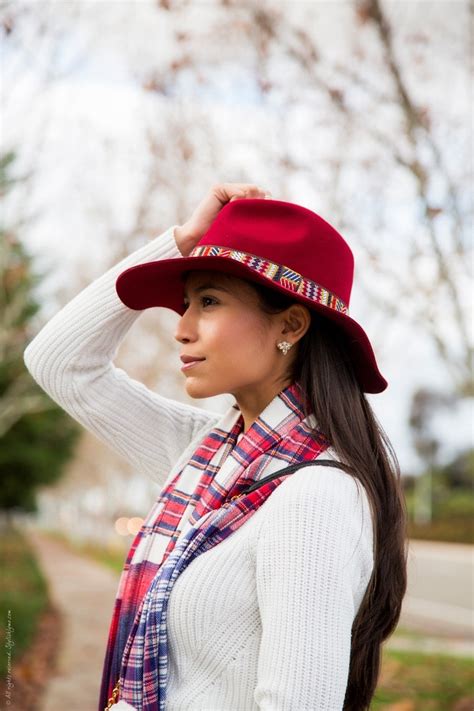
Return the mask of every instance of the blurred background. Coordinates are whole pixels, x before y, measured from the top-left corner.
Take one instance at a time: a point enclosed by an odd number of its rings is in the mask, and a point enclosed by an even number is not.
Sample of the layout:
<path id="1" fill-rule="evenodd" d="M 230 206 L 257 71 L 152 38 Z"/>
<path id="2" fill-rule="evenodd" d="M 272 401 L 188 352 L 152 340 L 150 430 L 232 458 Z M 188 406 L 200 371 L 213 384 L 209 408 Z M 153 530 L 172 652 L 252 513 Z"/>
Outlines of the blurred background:
<path id="1" fill-rule="evenodd" d="M 171 225 L 184 223 L 213 182 L 252 182 L 270 190 L 274 199 L 296 202 L 322 215 L 347 238 L 356 260 L 350 313 L 367 330 L 389 388 L 368 398 L 398 455 L 410 518 L 409 586 L 399 627 L 386 645 L 374 709 L 461 711 L 474 708 L 473 637 L 473 482 L 474 478 L 472 336 L 473 310 L 472 92 L 473 4 L 467 0 L 339 0 L 295 2 L 216 0 L 18 0 L 0 3 L 2 70 L 0 185 L 1 198 L 0 465 L 3 587 L 0 595 L 2 650 L 0 688 L 5 709 L 76 709 L 74 695 L 81 684 L 95 709 L 106 638 L 119 575 L 128 547 L 159 492 L 153 483 L 80 426 L 41 390 L 24 366 L 23 351 L 43 325 L 91 281 Z M 179 346 L 172 335 L 179 316 L 166 308 L 144 311 L 124 338 L 114 363 L 158 393 L 223 413 L 232 401 L 228 395 L 194 402 L 185 393 L 183 376 L 176 368 Z"/>

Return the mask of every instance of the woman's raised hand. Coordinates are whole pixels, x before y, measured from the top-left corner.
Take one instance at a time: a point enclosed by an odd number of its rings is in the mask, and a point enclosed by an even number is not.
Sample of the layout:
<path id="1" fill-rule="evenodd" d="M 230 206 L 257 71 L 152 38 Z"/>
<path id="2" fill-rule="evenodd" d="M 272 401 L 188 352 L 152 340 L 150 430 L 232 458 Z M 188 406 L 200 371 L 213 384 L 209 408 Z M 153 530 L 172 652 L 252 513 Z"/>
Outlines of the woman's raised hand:
<path id="1" fill-rule="evenodd" d="M 215 218 L 224 205 L 236 199 L 255 198 L 271 198 L 271 193 L 254 184 L 240 183 L 221 183 L 213 185 L 202 201 L 198 205 L 188 220 L 182 225 L 175 228 L 174 235 L 178 248 L 183 256 L 188 256 L 193 248 L 209 228 Z"/>

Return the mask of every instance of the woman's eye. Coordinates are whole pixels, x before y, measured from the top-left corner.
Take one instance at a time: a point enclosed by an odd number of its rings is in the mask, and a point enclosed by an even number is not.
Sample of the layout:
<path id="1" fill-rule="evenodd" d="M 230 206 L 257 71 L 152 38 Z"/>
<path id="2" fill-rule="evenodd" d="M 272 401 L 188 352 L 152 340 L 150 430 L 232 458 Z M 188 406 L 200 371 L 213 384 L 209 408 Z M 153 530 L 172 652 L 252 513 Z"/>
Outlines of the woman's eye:
<path id="1" fill-rule="evenodd" d="M 209 301 L 213 303 L 217 303 L 215 299 L 211 297 L 205 296 L 200 299 L 205 307 L 205 303 L 203 302 Z"/>
<path id="2" fill-rule="evenodd" d="M 218 302 L 213 297 L 205 296 L 200 298 L 204 308 L 207 305 L 209 305 L 205 302 L 211 302 L 211 305 Z M 189 302 L 183 302 L 183 309 L 186 310 L 189 306 Z"/>

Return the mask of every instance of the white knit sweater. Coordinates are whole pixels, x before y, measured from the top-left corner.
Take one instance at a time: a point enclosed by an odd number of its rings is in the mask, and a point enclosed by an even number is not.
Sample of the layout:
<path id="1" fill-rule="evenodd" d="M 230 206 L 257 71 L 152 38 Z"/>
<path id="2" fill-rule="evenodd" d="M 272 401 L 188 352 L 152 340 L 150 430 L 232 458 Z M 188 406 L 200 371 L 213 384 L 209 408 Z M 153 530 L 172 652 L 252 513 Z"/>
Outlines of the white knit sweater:
<path id="1" fill-rule="evenodd" d="M 373 568 L 372 525 L 368 500 L 364 488 L 340 468 L 319 466 L 306 467 L 287 477 L 252 517 L 223 542 L 193 560 L 178 578 L 169 599 L 168 628 L 170 667 L 167 711 L 249 711 L 255 708 L 276 711 L 341 711 L 348 677 L 352 623 L 365 592 Z M 128 266 L 148 261 L 182 257 L 174 240 L 174 226 L 121 261 L 82 291 L 45 325 L 24 351 L 25 364 L 36 381 L 70 415 L 130 462 L 131 467 L 152 477 L 161 485 L 222 415 L 157 395 L 111 362 L 123 338 L 141 312 L 128 309 L 116 296 L 115 277 Z M 115 707 L 119 711 L 133 708 L 121 700 Z M 327 449 L 323 458 L 337 458 L 333 449 Z"/>

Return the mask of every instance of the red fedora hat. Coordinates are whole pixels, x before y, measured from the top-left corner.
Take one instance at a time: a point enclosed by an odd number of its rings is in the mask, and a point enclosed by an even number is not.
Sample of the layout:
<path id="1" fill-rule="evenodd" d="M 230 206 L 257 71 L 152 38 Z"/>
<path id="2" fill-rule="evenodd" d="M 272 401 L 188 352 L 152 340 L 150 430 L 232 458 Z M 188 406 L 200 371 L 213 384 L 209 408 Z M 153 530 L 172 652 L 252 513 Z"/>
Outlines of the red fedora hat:
<path id="1" fill-rule="evenodd" d="M 376 393 L 386 389 L 387 382 L 380 372 L 369 339 L 360 325 L 348 315 L 354 268 L 354 256 L 344 238 L 323 218 L 303 206 L 279 200 L 242 198 L 228 202 L 220 211 L 205 234 L 200 239 L 188 256 L 149 262 L 128 268 L 117 277 L 116 290 L 123 303 L 132 309 L 140 310 L 159 306 L 169 308 L 182 315 L 184 311 L 183 299 L 184 275 L 190 270 L 212 270 L 229 273 L 244 279 L 256 281 L 285 293 L 337 324 L 344 333 L 347 347 L 363 392 Z"/>

